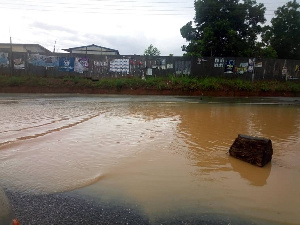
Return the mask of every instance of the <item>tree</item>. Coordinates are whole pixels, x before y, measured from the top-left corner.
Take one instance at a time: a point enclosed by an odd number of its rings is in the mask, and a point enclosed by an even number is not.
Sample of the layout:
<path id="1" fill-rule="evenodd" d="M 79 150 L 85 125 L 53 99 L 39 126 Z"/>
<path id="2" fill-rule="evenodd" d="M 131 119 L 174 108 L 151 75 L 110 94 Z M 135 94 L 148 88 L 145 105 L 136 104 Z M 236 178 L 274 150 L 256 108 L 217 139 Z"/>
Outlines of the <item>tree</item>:
<path id="1" fill-rule="evenodd" d="M 150 45 L 146 50 L 145 48 L 144 55 L 147 56 L 160 56 L 160 51 L 155 47 L 151 44 Z"/>
<path id="2" fill-rule="evenodd" d="M 272 26 L 267 26 L 263 36 L 263 40 L 267 46 L 271 47 L 278 53 L 278 58 L 293 59 L 300 59 L 300 4 L 293 0 L 278 8 L 275 12 L 275 17 L 271 21 Z"/>
<path id="3" fill-rule="evenodd" d="M 272 46 L 266 46 L 264 43 L 260 42 L 262 43 L 258 43 L 257 46 L 255 57 L 258 58 L 278 58 L 277 52 L 274 50 Z"/>
<path id="4" fill-rule="evenodd" d="M 257 43 L 256 41 L 258 36 L 262 30 L 261 26 L 266 20 L 264 16 L 266 9 L 263 4 L 257 4 L 255 0 L 245 0 L 241 3 L 237 0 L 196 0 L 194 5 L 195 9 L 194 27 L 192 21 L 189 22 L 180 29 L 181 35 L 190 43 L 186 46 L 183 46 L 182 50 L 188 52 L 184 55 L 207 56 L 253 56 L 255 53 Z"/>

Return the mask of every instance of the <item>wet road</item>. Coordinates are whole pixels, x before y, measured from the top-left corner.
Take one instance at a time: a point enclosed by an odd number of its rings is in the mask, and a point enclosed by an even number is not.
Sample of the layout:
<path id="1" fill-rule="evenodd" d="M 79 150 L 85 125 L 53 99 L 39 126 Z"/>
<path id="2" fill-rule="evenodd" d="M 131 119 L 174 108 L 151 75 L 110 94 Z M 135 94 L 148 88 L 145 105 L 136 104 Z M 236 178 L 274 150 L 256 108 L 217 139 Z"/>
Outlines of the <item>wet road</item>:
<path id="1" fill-rule="evenodd" d="M 38 225 L 65 224 L 75 225 L 90 224 L 99 224 L 103 225 L 120 224 L 144 225 L 169 224 L 197 224 L 202 225 L 206 224 L 227 225 L 229 224 L 234 225 L 280 225 L 277 223 L 270 223 L 270 221 L 266 221 L 249 218 L 238 217 L 233 215 L 221 214 L 202 213 L 196 214 L 182 214 L 179 212 L 167 217 L 161 216 L 163 217 L 150 218 L 141 211 L 137 205 L 133 205 L 126 203 L 121 200 L 110 201 L 100 200 L 95 201 L 91 198 L 81 196 L 74 192 L 54 194 L 44 195 L 36 195 L 24 194 L 13 192 L 7 192 L 7 195 L 10 200 L 12 207 L 15 212 L 17 218 L 24 224 Z"/>
<path id="2" fill-rule="evenodd" d="M 6 224 L 15 216 L 24 224 L 227 224 L 295 224 L 300 220 L 298 210 L 300 202 L 299 190 L 300 186 L 300 166 L 298 162 L 300 145 L 300 98 L 244 98 L 240 99 L 228 98 L 206 98 L 159 96 L 96 96 L 74 95 L 0 95 L 0 185 L 5 191 L 0 192 L 0 224 Z M 238 133 L 269 138 L 272 139 L 274 152 L 272 162 L 262 169 L 229 157 L 226 153 Z"/>

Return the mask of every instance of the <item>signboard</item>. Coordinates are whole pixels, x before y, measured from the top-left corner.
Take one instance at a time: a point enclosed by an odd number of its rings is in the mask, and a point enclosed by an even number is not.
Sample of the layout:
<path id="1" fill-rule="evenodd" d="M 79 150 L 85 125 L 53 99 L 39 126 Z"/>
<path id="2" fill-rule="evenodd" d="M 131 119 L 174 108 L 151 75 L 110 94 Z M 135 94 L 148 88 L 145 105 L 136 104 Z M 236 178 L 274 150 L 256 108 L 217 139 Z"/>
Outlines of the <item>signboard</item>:
<path id="1" fill-rule="evenodd" d="M 74 71 L 75 59 L 74 57 L 60 57 L 59 60 L 59 71 L 73 72 Z"/>

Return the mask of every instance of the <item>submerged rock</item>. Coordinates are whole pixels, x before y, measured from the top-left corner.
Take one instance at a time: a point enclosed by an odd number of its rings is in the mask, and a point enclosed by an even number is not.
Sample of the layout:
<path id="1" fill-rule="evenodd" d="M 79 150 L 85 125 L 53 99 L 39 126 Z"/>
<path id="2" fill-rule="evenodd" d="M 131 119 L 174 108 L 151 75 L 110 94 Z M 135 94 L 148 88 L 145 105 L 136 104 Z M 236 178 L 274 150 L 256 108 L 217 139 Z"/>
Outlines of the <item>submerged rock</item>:
<path id="1" fill-rule="evenodd" d="M 230 156 L 232 156 L 236 158 L 257 166 L 262 167 L 271 161 L 273 153 L 272 143 L 270 139 L 255 137 L 244 135 L 239 134 L 230 148 L 229 151 Z"/>

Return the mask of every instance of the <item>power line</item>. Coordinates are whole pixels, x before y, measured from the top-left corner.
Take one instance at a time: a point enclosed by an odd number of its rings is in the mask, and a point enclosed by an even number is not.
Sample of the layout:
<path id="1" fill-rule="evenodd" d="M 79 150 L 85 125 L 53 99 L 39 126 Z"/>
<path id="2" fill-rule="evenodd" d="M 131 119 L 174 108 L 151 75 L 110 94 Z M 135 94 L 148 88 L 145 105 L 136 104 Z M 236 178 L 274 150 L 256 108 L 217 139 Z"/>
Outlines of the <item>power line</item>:
<path id="1" fill-rule="evenodd" d="M 102 11 L 100 8 L 98 11 L 83 11 L 82 9 L 78 9 L 78 11 L 66 10 L 65 9 L 59 12 L 68 13 L 76 13 L 81 12 L 79 13 L 98 14 L 116 14 L 120 15 L 121 14 L 125 15 L 138 14 L 140 14 L 136 12 L 138 11 L 126 9 L 113 9 L 109 11 L 105 10 L 106 11 Z M 139 13 L 147 16 L 152 15 L 150 16 L 159 15 L 168 16 L 173 15 L 171 16 L 182 15 L 191 15 L 191 13 L 183 13 L 182 10 L 176 10 L 178 11 L 172 10 L 152 10 L 151 12 L 143 11 Z M 2 7 L 2 9 L 4 8 L 8 9 L 19 10 L 36 11 L 41 12 L 56 12 L 56 13 L 60 10 L 48 9 L 28 8 L 21 9 L 19 8 L 6 7 Z M 178 13 L 173 13 L 176 12 Z"/>
<path id="2" fill-rule="evenodd" d="M 94 13 L 115 14 L 119 14 L 121 13 L 130 14 L 134 13 L 139 14 L 154 15 L 162 14 L 165 15 L 189 15 L 194 12 L 193 7 L 182 7 L 174 9 L 166 8 L 156 8 L 152 6 L 121 7 L 111 6 L 100 7 L 90 5 L 89 7 L 79 7 L 73 6 L 61 7 L 57 7 L 53 5 L 47 6 L 42 6 L 42 7 L 35 5 L 24 5 L 23 7 L 17 6 L 13 6 L 9 4 L 5 4 L 0 8 L 4 9 L 21 10 L 35 11 L 50 12 L 60 12 L 79 13 L 77 12 L 86 13 Z"/>
<path id="3" fill-rule="evenodd" d="M 81 6 L 83 7 L 79 9 L 96 9 L 99 7 L 103 8 L 104 7 L 117 7 L 116 10 L 119 10 L 121 7 L 127 9 L 126 6 L 131 10 L 135 8 L 136 9 L 140 9 L 147 8 L 145 9 L 152 8 L 158 8 L 154 5 L 144 5 L 146 4 L 138 5 L 131 5 L 121 4 L 123 5 L 117 4 L 112 4 L 111 5 L 112 1 L 102 0 L 102 2 L 109 2 L 109 4 L 101 5 L 86 3 L 75 3 L 77 4 L 72 3 L 72 4 L 64 2 L 52 3 L 54 2 L 39 2 L 39 5 L 35 4 L 26 4 L 26 2 L 29 3 L 37 3 L 34 1 L 22 1 L 22 3 L 16 4 L 12 4 L 11 2 L 7 3 L 2 3 L 2 5 L 10 5 L 4 8 L 11 8 L 16 9 L 14 8 L 9 6 L 16 6 L 16 5 L 20 6 L 39 7 L 55 7 L 59 6 L 68 5 L 68 8 L 72 8 L 77 9 L 78 7 L 76 6 Z M 180 6 L 180 9 L 176 10 L 167 10 L 170 11 L 182 11 L 182 9 L 194 9 L 194 6 Z M 171 4 L 178 3 L 184 3 L 182 2 L 153 2 L 158 4 L 163 3 L 173 3 Z M 133 2 L 137 3 L 137 1 L 124 1 L 127 2 Z M 220 8 L 218 7 L 205 7 L 208 8 Z M 274 10 L 268 9 L 265 10 L 268 11 L 272 11 Z M 122 2 L 120 1 L 113 1 L 116 2 Z M 232 7 L 227 7 L 230 8 L 234 8 Z M 170 6 L 167 7 L 170 8 Z M 91 8 L 88 7 L 90 6 Z M 164 11 L 166 10 L 161 10 Z"/>
<path id="4" fill-rule="evenodd" d="M 156 12 L 183 12 L 182 8 L 183 9 L 187 9 L 193 12 L 195 12 L 194 11 L 193 7 L 180 7 L 180 9 L 158 9 L 153 6 L 140 6 L 125 8 L 127 7 L 115 7 L 115 5 L 104 5 L 109 8 L 105 8 L 113 11 L 126 11 L 145 10 L 149 10 Z M 20 10 L 24 9 L 29 10 L 51 11 L 58 11 L 63 8 L 57 8 L 53 5 L 49 6 L 44 6 L 42 7 L 47 7 L 47 9 L 42 8 L 38 8 L 41 6 L 33 5 L 24 5 L 24 7 L 28 7 L 30 8 L 25 8 L 10 6 L 2 6 L 2 8 L 11 9 L 15 9 Z M 70 13 L 70 9 L 83 10 L 93 10 L 93 11 L 85 11 L 87 12 L 91 12 L 91 14 L 95 10 L 104 10 L 103 7 L 99 8 L 93 7 L 84 7 L 68 6 L 67 8 Z M 210 9 L 213 8 L 218 8 L 216 7 L 205 7 Z M 267 12 L 274 11 L 272 10 L 264 10 Z M 54 8 L 53 10 L 49 9 L 49 7 Z M 113 7 L 115 8 L 110 8 Z"/>
<path id="5" fill-rule="evenodd" d="M 37 11 L 46 12 L 56 12 L 77 13 L 78 11 L 82 13 L 89 13 L 93 14 L 97 13 L 106 14 L 132 14 L 155 15 L 189 15 L 194 14 L 194 6 L 186 6 L 186 2 L 170 1 L 146 1 L 141 2 L 137 0 L 127 0 L 123 1 L 119 0 L 93 0 L 87 1 L 83 3 L 75 3 L 72 1 L 68 2 L 64 1 L 56 2 L 27 0 L 19 1 L 17 0 L 12 3 L 11 1 L 2 3 L 0 7 L 5 9 L 20 10 Z M 272 12 L 272 14 L 267 13 L 266 16 L 270 15 L 274 15 L 275 10 L 270 9 L 266 9 L 265 12 Z M 171 7 L 170 4 L 176 4 L 176 7 Z M 270 2 L 269 2 L 268 2 L 262 4 L 266 4 L 275 4 Z M 217 7 L 205 7 L 208 8 L 219 8 Z M 185 4 L 184 6 L 177 4 Z"/>
<path id="6" fill-rule="evenodd" d="M 16 6 L 17 5 L 22 5 L 28 3 L 33 3 L 37 5 L 43 4 L 60 5 L 79 5 L 84 6 L 89 5 L 93 6 L 98 5 L 104 3 L 108 3 L 115 6 L 123 6 L 129 3 L 134 3 L 134 5 L 147 6 L 147 4 L 151 4 L 149 5 L 152 6 L 155 4 L 161 5 L 162 4 L 168 4 L 168 6 L 171 4 L 182 4 L 186 6 L 187 2 L 181 1 L 180 2 L 176 1 L 143 1 L 141 2 L 137 0 L 94 0 L 86 1 L 83 3 L 74 3 L 74 1 L 65 2 L 59 1 L 61 2 L 47 1 L 42 1 L 28 0 L 18 1 L 18 0 L 13 2 L 9 1 L 6 3 L 1 3 L 4 4 L 8 4 Z M 274 5 L 274 2 L 264 2 L 262 4 L 266 5 L 264 4 Z M 275 2 L 278 4 L 284 4 L 288 2 L 286 2 Z M 193 7 L 194 3 L 192 3 L 190 7 Z M 261 3 L 257 2 L 257 4 L 261 4 Z M 116 3 L 117 4 L 112 4 L 112 3 Z M 122 3 L 124 4 L 119 4 Z"/>
<path id="7" fill-rule="evenodd" d="M 170 4 L 178 4 L 187 5 L 187 3 L 185 2 L 177 2 L 171 1 L 165 2 L 161 1 L 143 2 L 142 3 L 138 1 L 115 1 L 109 0 L 111 1 L 106 0 L 98 1 L 91 1 L 83 3 L 65 2 L 56 2 L 50 1 L 52 2 L 46 1 L 46 2 L 27 0 L 23 0 L 25 1 L 20 1 L 18 2 L 14 1 L 13 3 L 10 1 L 6 3 L 1 3 L 3 4 L 7 4 L 16 6 L 19 5 L 23 5 L 27 3 L 33 3 L 36 5 L 44 4 L 59 5 L 79 5 L 83 6 L 90 5 L 94 6 L 97 5 L 101 5 L 102 7 L 102 3 L 108 3 L 115 6 L 121 6 L 128 5 L 128 3 L 136 3 L 133 5 L 139 5 L 141 6 L 148 5 L 152 6 L 156 4 L 161 6 L 163 4 L 170 6 Z M 193 5 L 194 4 L 191 4 L 191 8 Z M 119 4 L 122 3 L 124 4 Z"/>
<path id="8" fill-rule="evenodd" d="M 87 13 L 94 13 L 96 9 L 102 12 L 106 10 L 118 11 L 127 11 L 131 12 L 137 10 L 145 10 L 156 13 L 163 12 L 168 12 L 166 13 L 172 12 L 181 13 L 189 10 L 192 12 L 194 8 L 193 6 L 186 6 L 186 5 L 178 7 L 178 5 L 175 7 L 162 7 L 165 5 L 159 5 L 159 7 L 155 5 L 148 5 L 144 4 L 140 5 L 122 4 L 119 4 L 120 1 L 115 1 L 99 0 L 102 2 L 106 2 L 107 4 L 101 5 L 89 2 L 82 4 L 83 3 L 72 4 L 64 2 L 55 3 L 51 2 L 38 2 L 38 4 L 32 4 L 37 2 L 25 0 L 19 3 L 13 2 L 15 3 L 10 2 L 2 3 L 2 8 L 11 9 L 18 9 L 22 10 L 23 9 L 28 10 L 52 11 L 60 11 L 63 9 L 65 12 L 66 8 L 69 13 L 72 10 L 78 10 L 83 11 Z M 167 1 L 169 2 L 156 1 L 155 4 L 170 3 L 182 3 L 184 2 L 179 2 Z M 127 2 L 138 2 L 136 1 L 124 1 Z M 115 2 L 118 4 L 111 4 Z"/>

